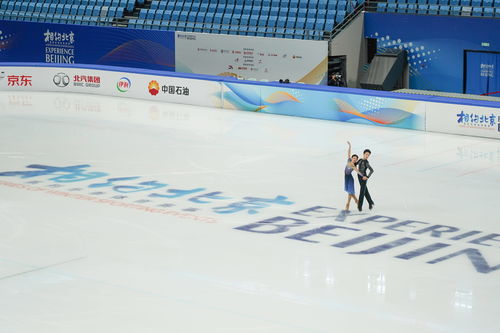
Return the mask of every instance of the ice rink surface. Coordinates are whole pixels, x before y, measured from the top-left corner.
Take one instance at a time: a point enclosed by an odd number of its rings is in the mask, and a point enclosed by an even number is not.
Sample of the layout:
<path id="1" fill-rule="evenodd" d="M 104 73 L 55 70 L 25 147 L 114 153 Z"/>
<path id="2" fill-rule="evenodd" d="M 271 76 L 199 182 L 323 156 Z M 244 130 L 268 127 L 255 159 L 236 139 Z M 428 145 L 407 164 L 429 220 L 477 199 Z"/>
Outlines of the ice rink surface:
<path id="1" fill-rule="evenodd" d="M 386 333 L 469 332 L 500 332 L 500 298 L 500 141 L 272 115 L 77 94 L 27 93 L 0 93 L 0 332 L 274 332 L 382 332 Z M 374 210 L 344 212 L 343 173 L 349 139 L 358 155 L 366 148 L 373 150 L 370 160 L 375 171 L 368 184 L 375 203 Z"/>

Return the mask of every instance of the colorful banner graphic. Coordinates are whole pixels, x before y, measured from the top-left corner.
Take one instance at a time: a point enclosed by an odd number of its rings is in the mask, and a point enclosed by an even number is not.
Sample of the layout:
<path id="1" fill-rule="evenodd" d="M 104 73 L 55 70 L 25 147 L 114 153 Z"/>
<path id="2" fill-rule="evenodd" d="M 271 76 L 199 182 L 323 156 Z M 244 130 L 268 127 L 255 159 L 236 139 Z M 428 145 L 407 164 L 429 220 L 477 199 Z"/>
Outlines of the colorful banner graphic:
<path id="1" fill-rule="evenodd" d="M 351 94 L 327 91 L 319 91 L 293 88 L 275 87 L 260 85 L 254 86 L 247 84 L 229 83 L 225 82 L 223 93 L 224 108 L 284 115 L 305 117 L 365 124 L 403 128 L 421 130 L 425 130 L 425 102 L 410 100 L 386 98 L 376 96 Z"/>

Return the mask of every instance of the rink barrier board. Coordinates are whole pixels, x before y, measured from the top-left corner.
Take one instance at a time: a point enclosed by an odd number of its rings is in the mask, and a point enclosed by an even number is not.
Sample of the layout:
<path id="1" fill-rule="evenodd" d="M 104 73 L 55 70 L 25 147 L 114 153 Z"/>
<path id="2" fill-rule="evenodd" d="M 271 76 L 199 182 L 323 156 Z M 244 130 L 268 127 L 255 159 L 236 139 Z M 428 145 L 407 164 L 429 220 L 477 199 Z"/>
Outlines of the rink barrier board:
<path id="1" fill-rule="evenodd" d="M 0 91 L 27 91 L 72 92 L 124 97 L 174 103 L 247 111 L 339 121 L 362 124 L 493 138 L 500 139 L 500 102 L 471 100 L 434 96 L 425 96 L 359 89 L 297 84 L 283 84 L 272 82 L 244 81 L 226 77 L 167 72 L 117 67 L 89 65 L 64 65 L 21 63 L 2 63 L 0 67 Z"/>

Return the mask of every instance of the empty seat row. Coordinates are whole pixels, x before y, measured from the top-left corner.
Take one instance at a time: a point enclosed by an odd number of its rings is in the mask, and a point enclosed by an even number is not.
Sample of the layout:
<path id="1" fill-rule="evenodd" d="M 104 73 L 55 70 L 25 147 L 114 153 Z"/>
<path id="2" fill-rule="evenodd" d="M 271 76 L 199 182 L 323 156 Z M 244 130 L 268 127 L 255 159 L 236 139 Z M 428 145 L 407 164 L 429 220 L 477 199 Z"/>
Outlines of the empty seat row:
<path id="1" fill-rule="evenodd" d="M 377 3 L 377 12 L 407 13 L 412 14 L 444 15 L 461 16 L 493 17 L 500 17 L 500 8 L 484 7 L 472 7 L 460 6 L 438 5 L 411 4 L 401 3 L 403 4 L 389 3 Z"/>
<path id="2" fill-rule="evenodd" d="M 346 11 L 332 12 L 334 16 L 329 19 L 316 17 L 290 17 L 266 16 L 262 15 L 258 16 L 244 15 L 226 15 L 214 13 L 201 13 L 172 11 L 174 12 L 158 12 L 153 15 L 140 15 L 139 19 L 157 22 L 157 24 L 167 24 L 171 22 L 194 23 L 209 23 L 253 26 L 276 27 L 315 30 L 323 30 L 332 31 L 336 22 L 341 22 L 346 15 Z"/>
<path id="3" fill-rule="evenodd" d="M 32 15 L 28 16 L 24 13 L 14 11 L 4 10 L 0 10 L 0 18 L 8 20 L 37 22 L 54 23 L 74 24 L 85 25 L 109 25 L 113 22 L 113 18 L 111 17 L 86 16 L 82 15 L 72 15 L 55 13 L 48 15 L 45 13 L 33 13 Z"/>
<path id="4" fill-rule="evenodd" d="M 43 4 L 41 7 L 37 7 L 32 10 L 18 9 L 12 9 L 8 8 L 6 9 L 0 8 L 11 16 L 16 15 L 29 17 L 38 14 L 50 16 L 52 14 L 80 15 L 81 16 L 94 16 L 117 17 L 124 17 L 124 8 L 120 7 L 93 6 L 79 5 Z M 39 17 L 40 15 L 35 16 Z"/>
<path id="5" fill-rule="evenodd" d="M 387 3 L 396 3 L 401 4 L 405 3 L 410 4 L 419 4 L 440 5 L 460 6 L 481 7 L 489 7 L 500 8 L 500 0 L 388 0 Z"/>
<path id="6" fill-rule="evenodd" d="M 184 31 L 239 35 L 254 36 L 288 38 L 313 39 L 322 39 L 324 35 L 324 31 L 315 30 L 295 29 L 289 28 L 267 27 L 252 27 L 236 26 L 228 24 L 190 23 L 173 22 L 162 24 L 151 20 L 135 19 L 131 19 L 129 23 L 129 27 L 140 29 L 150 29 Z"/>
<path id="7" fill-rule="evenodd" d="M 228 11 L 224 12 L 220 11 L 214 12 L 205 12 L 181 10 L 166 10 L 142 9 L 139 14 L 139 18 L 144 19 L 157 19 L 174 16 L 175 20 L 186 21 L 191 21 L 190 17 L 203 16 L 207 15 L 210 16 L 232 18 L 251 17 L 261 21 L 263 17 L 265 21 L 269 17 L 274 17 L 281 18 L 286 20 L 291 19 L 297 20 L 298 19 L 318 19 L 335 20 L 339 22 L 343 20 L 347 12 L 344 10 L 318 11 L 300 13 L 300 11 L 294 15 L 279 15 L 281 13 L 260 11 L 261 12 L 253 12 L 250 14 L 245 14 L 241 12 L 233 11 L 235 12 Z"/>
<path id="8" fill-rule="evenodd" d="M 96 1 L 88 0 L 82 1 L 73 1 L 71 4 L 70 1 L 65 2 L 53 1 L 52 2 L 48 1 L 44 2 L 40 1 L 2 1 L 0 4 L 0 9 L 7 9 L 12 10 L 32 12 L 36 11 L 40 11 L 41 8 L 55 5 L 64 6 L 76 6 L 80 5 L 85 6 L 110 7 L 121 7 L 130 11 L 134 9 L 135 0 L 107 0 L 104 2 L 97 3 Z"/>
<path id="9" fill-rule="evenodd" d="M 335 9 L 342 5 L 343 8 L 354 7 L 358 4 L 355 0 L 347 1 L 349 0 L 330 0 L 323 2 L 314 2 L 310 3 L 304 2 L 295 4 L 292 2 L 288 2 L 284 1 L 272 3 L 264 3 L 260 2 L 258 3 L 250 1 L 246 2 L 246 1 L 236 3 L 220 2 L 219 3 L 212 1 L 208 2 L 188 1 L 154 1 L 151 5 L 151 9 L 177 9 L 182 7 L 187 8 L 193 8 L 193 10 L 206 11 L 210 8 L 221 7 L 228 7 L 235 8 L 238 10 L 252 10 L 252 8 L 275 8 L 279 9 L 283 8 L 308 9 L 325 9 L 323 10 Z"/>

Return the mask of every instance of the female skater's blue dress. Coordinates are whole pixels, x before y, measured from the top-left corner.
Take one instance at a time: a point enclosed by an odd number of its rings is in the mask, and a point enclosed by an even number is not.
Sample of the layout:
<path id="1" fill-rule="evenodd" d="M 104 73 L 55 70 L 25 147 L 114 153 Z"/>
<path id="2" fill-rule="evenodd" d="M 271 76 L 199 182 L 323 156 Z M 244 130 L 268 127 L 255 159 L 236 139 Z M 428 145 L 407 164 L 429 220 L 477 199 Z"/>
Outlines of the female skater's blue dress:
<path id="1" fill-rule="evenodd" d="M 354 179 L 352 175 L 353 168 L 352 168 L 347 165 L 346 164 L 345 171 L 345 184 L 344 188 L 347 193 L 351 194 L 355 194 L 354 181 Z M 349 158 L 347 162 L 348 163 L 352 162 L 351 161 L 351 158 Z"/>

